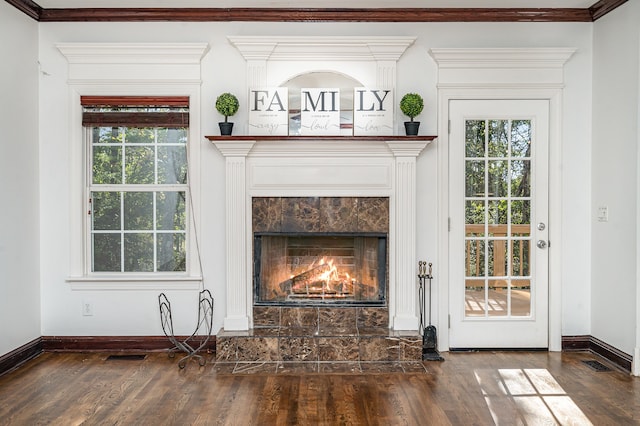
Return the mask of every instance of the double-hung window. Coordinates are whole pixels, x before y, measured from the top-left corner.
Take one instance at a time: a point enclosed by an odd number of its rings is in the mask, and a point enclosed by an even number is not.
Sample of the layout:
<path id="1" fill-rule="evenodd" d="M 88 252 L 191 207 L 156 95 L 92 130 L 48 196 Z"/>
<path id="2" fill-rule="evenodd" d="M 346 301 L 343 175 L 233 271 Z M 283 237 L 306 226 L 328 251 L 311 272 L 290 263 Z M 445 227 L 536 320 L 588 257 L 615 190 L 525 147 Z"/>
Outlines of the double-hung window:
<path id="1" fill-rule="evenodd" d="M 187 273 L 189 211 L 190 207 L 188 156 L 189 99 L 185 97 L 82 97 L 83 121 L 87 143 L 87 182 L 88 216 L 87 249 L 88 269 L 94 273 Z"/>

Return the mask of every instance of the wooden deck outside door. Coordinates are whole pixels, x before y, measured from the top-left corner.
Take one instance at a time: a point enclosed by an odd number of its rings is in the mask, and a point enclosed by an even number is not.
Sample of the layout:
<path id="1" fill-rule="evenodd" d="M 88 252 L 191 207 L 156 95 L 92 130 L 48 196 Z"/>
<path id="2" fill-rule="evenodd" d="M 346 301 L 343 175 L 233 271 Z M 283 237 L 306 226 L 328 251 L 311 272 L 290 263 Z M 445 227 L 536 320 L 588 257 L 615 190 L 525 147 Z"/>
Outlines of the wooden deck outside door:
<path id="1" fill-rule="evenodd" d="M 450 103 L 451 134 L 449 139 L 450 201 L 450 320 L 449 339 L 451 348 L 548 348 L 548 102 L 541 100 L 455 100 Z"/>

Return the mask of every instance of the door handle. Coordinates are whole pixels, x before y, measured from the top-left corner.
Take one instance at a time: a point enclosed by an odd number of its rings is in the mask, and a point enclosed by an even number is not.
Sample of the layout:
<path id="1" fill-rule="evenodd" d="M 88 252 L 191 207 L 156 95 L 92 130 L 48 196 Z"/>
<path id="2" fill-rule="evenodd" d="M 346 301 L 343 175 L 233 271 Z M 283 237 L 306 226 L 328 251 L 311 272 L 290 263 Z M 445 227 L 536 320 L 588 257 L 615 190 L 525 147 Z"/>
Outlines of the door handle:
<path id="1" fill-rule="evenodd" d="M 543 249 L 547 248 L 547 241 L 543 240 L 538 240 L 536 244 L 538 248 Z"/>

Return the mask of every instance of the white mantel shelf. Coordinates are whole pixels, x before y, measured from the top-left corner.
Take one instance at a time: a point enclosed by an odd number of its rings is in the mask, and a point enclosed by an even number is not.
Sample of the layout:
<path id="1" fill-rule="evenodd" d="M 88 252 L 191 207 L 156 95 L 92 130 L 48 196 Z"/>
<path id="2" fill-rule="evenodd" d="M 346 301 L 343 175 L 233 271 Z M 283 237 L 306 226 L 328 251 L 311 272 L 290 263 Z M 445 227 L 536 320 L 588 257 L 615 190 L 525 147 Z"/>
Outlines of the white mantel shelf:
<path id="1" fill-rule="evenodd" d="M 215 145 L 225 157 L 251 156 L 258 157 L 262 156 L 297 157 L 325 157 L 329 156 L 340 157 L 380 157 L 388 156 L 390 152 L 396 157 L 417 157 L 424 148 L 435 140 L 437 136 L 298 136 L 205 136 L 209 141 Z"/>
<path id="2" fill-rule="evenodd" d="M 280 140 L 285 141 L 364 141 L 362 142 L 371 141 L 433 141 L 437 136 L 357 136 L 270 136 L 266 135 L 264 136 L 206 136 L 207 139 L 213 142 L 216 141 L 231 141 L 235 140 L 240 141 L 276 141 Z"/>

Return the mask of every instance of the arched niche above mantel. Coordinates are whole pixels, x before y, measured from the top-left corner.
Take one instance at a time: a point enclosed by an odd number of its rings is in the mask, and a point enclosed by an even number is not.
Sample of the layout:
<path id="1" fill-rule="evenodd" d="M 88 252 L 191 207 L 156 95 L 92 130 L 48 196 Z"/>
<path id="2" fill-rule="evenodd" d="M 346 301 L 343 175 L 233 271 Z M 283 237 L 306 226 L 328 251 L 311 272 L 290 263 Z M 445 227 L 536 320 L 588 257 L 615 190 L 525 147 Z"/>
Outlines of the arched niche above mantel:
<path id="1" fill-rule="evenodd" d="M 247 62 L 247 83 L 249 87 L 279 86 L 297 75 L 320 71 L 341 73 L 372 87 L 396 88 L 396 63 L 408 47 L 415 42 L 416 37 L 392 36 L 323 37 L 277 36 L 228 36 L 230 43 L 237 48 Z"/>

